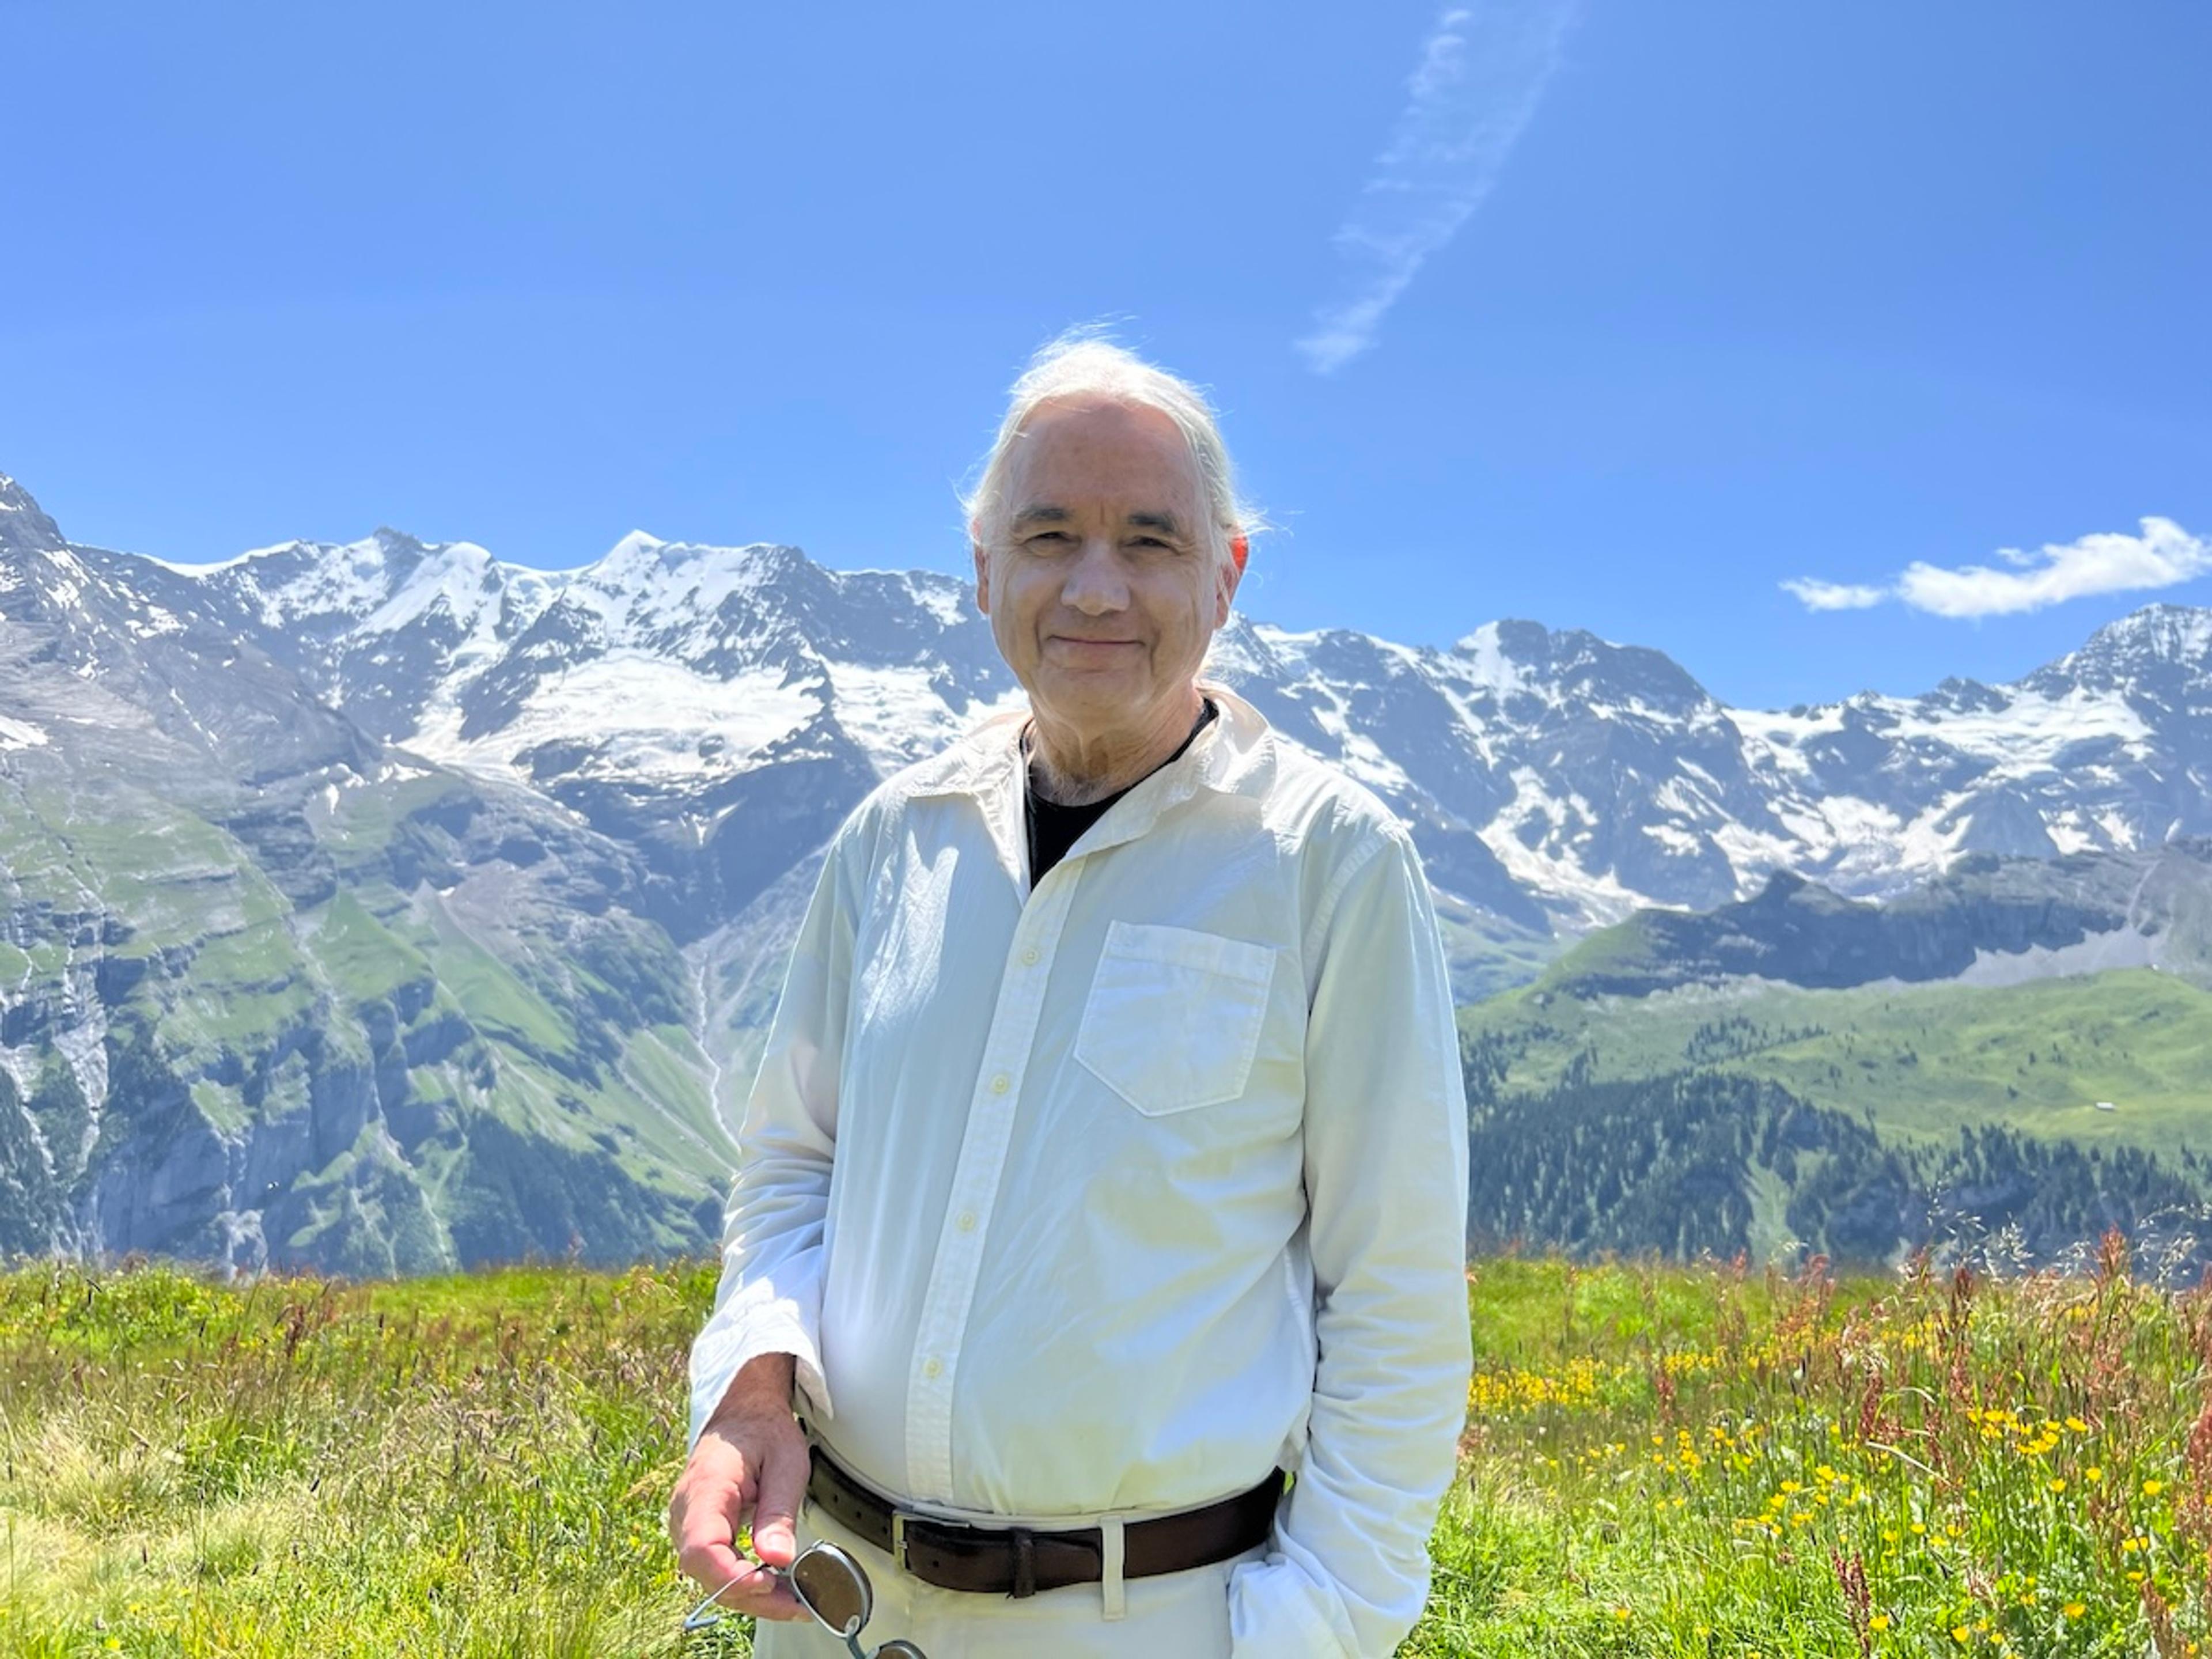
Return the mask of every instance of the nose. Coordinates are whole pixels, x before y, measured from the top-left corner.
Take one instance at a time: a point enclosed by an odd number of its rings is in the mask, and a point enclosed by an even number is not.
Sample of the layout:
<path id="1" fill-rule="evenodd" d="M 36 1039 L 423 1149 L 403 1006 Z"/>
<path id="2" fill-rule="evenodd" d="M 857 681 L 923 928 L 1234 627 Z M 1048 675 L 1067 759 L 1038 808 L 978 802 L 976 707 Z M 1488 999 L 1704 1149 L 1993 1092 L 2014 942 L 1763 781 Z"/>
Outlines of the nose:
<path id="1" fill-rule="evenodd" d="M 1128 586 L 1114 543 L 1108 536 L 1087 536 L 1078 556 L 1067 569 L 1061 598 L 1064 605 L 1087 616 L 1099 616 L 1126 608 L 1129 601 Z"/>

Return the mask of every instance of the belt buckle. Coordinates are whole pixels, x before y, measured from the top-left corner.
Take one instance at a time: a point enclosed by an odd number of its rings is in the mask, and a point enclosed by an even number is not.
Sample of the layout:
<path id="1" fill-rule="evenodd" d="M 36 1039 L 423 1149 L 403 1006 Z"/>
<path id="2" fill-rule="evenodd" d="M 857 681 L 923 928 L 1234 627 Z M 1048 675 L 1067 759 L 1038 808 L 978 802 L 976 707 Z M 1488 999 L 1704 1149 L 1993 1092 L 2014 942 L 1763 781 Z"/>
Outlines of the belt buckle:
<path id="1" fill-rule="evenodd" d="M 891 1538 L 890 1553 L 896 1565 L 902 1571 L 912 1573 L 907 1553 L 907 1527 L 909 1516 L 906 1511 L 894 1507 L 891 1515 Z"/>

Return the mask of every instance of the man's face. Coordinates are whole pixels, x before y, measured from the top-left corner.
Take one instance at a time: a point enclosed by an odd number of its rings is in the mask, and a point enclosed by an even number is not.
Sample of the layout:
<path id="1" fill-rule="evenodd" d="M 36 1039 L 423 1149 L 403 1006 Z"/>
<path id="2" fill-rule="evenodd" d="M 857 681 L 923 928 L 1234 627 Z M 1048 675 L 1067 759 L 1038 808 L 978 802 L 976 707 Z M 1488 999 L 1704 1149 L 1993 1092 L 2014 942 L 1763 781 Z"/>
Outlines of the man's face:
<path id="1" fill-rule="evenodd" d="M 1087 736 L 1144 730 L 1184 708 L 1214 630 L 1225 621 L 1239 573 L 1210 551 L 1201 485 L 1186 442 L 1172 421 L 1157 410 L 1113 404 L 1043 404 L 1030 420 L 1008 466 L 1002 520 L 991 545 L 975 544 L 978 605 L 990 616 L 997 646 L 1041 714 Z"/>

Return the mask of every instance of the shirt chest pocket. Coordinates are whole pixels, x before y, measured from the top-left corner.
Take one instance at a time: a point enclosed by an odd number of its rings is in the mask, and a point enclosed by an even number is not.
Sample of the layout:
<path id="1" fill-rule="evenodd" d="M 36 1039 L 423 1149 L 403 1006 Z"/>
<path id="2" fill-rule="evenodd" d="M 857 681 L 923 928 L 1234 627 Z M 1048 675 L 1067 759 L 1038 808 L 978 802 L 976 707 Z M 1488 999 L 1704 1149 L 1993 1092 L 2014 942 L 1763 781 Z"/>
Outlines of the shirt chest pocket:
<path id="1" fill-rule="evenodd" d="M 1140 1112 L 1157 1117 L 1237 1098 L 1246 1087 L 1266 1018 L 1277 952 L 1270 947 L 1181 927 L 1111 922 L 1081 1018 L 1073 1054 L 1078 1061 Z"/>

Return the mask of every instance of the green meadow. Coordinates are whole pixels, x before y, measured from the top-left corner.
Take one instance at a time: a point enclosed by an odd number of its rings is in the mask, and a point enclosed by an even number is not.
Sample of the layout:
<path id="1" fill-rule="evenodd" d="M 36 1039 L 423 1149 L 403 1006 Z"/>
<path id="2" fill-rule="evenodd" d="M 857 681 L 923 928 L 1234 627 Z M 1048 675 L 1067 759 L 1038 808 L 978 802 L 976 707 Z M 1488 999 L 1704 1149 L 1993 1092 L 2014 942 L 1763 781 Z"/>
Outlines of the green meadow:
<path id="1" fill-rule="evenodd" d="M 1770 1079 L 1809 1103 L 1868 1120 L 1885 1140 L 1929 1145 L 1953 1143 L 1961 1129 L 1996 1124 L 2039 1139 L 2131 1147 L 2167 1155 L 2185 1146 L 2212 1153 L 2212 993 L 2172 975 L 2136 968 L 1991 988 L 1945 984 L 1813 990 L 1759 981 L 1719 988 L 1689 987 L 1644 996 L 1580 996 L 1549 979 L 1461 1011 L 1462 1033 L 1498 1045 L 1504 1059 L 1499 1091 L 1535 1094 L 1557 1085 L 1571 1068 L 1591 1081 L 1652 1077 L 1690 1068 Z"/>
<path id="2" fill-rule="evenodd" d="M 1583 1656 L 2185 1656 L 2212 1651 L 2212 1286 L 2172 1294 L 2139 1280 L 2113 1242 L 2092 1275 L 1995 1281 L 1911 1271 L 1882 1278 L 1783 1277 L 1736 1267 L 1495 1258 L 1472 1265 L 1468 1301 L 1478 1357 L 1461 1471 L 1435 1536 L 1432 1603 L 1404 1655 Z M 684 1438 L 684 1352 L 713 1293 L 711 1263 L 599 1273 L 548 1265 L 392 1283 L 280 1278 L 228 1288 L 155 1263 L 97 1273 L 42 1264 L 0 1276 L 0 1653 L 15 1656 L 741 1655 L 741 1629 L 678 1641 L 689 1589 L 675 1575 L 662 1517 Z"/>

